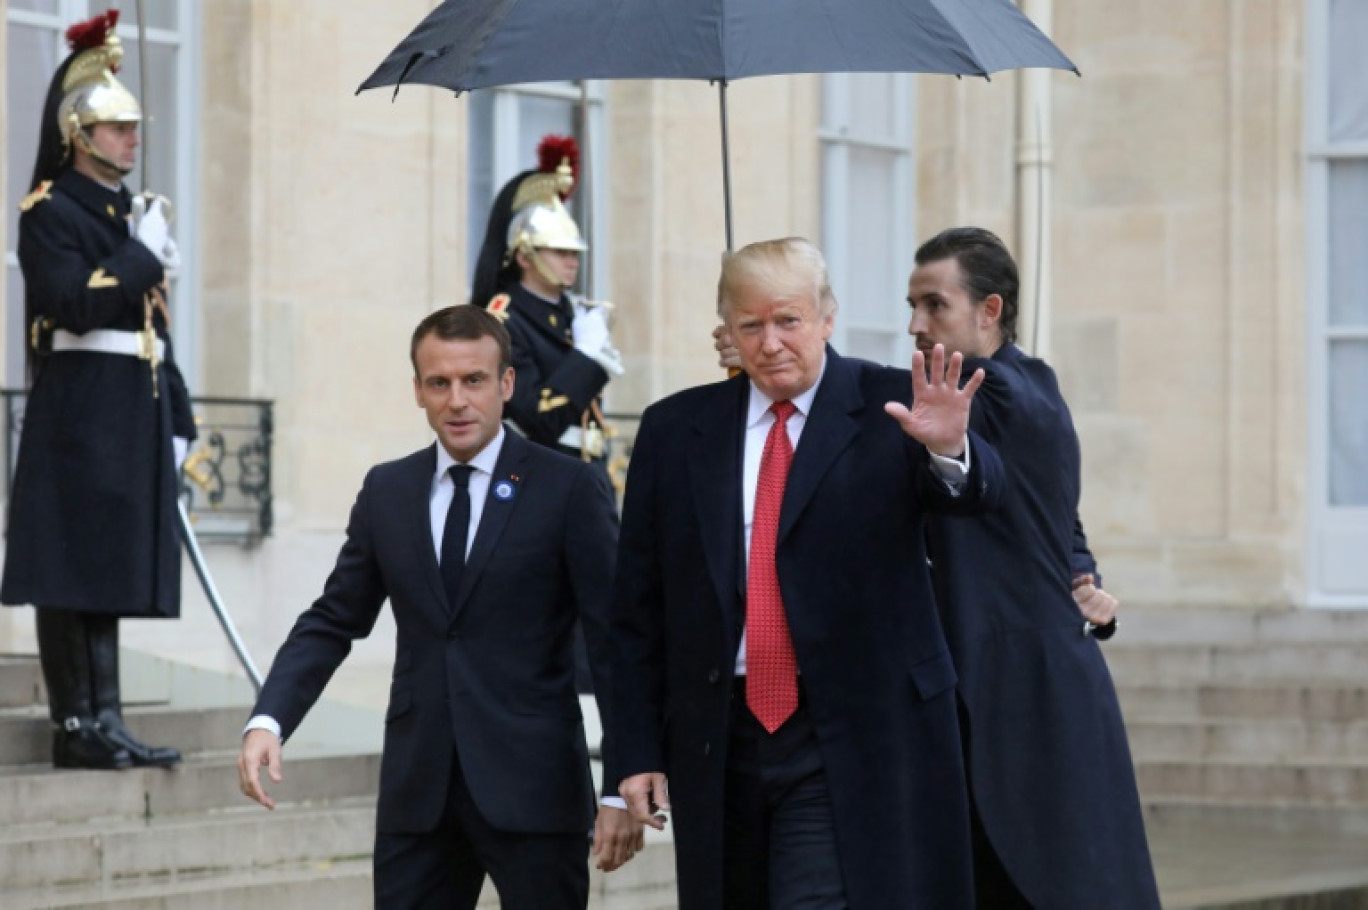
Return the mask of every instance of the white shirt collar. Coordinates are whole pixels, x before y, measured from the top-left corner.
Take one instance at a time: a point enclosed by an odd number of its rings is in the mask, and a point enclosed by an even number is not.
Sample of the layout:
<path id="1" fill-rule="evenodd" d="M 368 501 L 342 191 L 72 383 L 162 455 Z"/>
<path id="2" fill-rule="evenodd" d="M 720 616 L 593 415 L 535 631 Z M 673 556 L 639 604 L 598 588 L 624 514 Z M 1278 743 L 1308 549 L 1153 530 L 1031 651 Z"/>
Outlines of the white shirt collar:
<path id="1" fill-rule="evenodd" d="M 489 443 L 466 464 L 485 474 L 493 475 L 505 438 L 505 428 L 500 424 L 497 434 Z M 437 455 L 436 464 L 436 479 L 439 483 L 452 466 L 458 463 L 438 441 L 436 448 Z"/>
<path id="2" fill-rule="evenodd" d="M 746 424 L 747 428 L 754 428 L 766 414 L 774 402 L 756 387 L 753 381 L 749 381 L 750 390 Z M 809 413 L 827 367 L 827 358 L 824 350 L 822 363 L 818 378 L 809 389 L 792 399 L 797 410 L 805 419 Z"/>

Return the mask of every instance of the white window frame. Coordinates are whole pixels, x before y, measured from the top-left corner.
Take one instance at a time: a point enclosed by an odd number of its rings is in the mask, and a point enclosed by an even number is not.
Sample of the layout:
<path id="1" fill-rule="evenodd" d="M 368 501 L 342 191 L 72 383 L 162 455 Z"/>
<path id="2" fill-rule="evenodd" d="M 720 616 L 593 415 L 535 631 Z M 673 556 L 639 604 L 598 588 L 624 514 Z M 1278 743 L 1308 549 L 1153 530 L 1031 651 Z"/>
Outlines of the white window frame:
<path id="1" fill-rule="evenodd" d="M 471 123 L 470 142 L 492 142 L 492 185 L 490 199 L 478 199 L 470 192 L 467 220 L 471 234 L 467 250 L 478 251 L 483 240 L 490 204 L 506 182 L 526 167 L 527 157 L 540 139 L 527 137 L 520 142 L 520 100 L 529 97 L 539 97 L 581 104 L 580 83 L 529 83 L 483 90 L 492 94 L 493 125 L 487 136 L 477 136 L 477 126 Z M 594 298 L 611 299 L 606 245 L 611 234 L 605 176 L 610 172 L 608 157 L 606 94 L 600 81 L 588 80 L 585 84 L 588 103 L 587 128 L 589 132 L 587 168 L 582 149 L 580 193 L 587 174 L 590 197 L 588 201 L 592 217 L 592 225 L 580 225 L 591 247 L 585 258 L 585 271 L 592 275 Z M 467 267 L 469 278 L 473 281 L 476 261 L 473 254 Z"/>
<path id="2" fill-rule="evenodd" d="M 147 28 L 147 43 L 176 47 L 176 121 L 178 125 L 175 147 L 177 180 L 174 187 L 150 187 L 169 196 L 175 205 L 176 218 L 171 230 L 178 243 L 182 264 L 174 279 L 172 336 L 178 366 L 191 390 L 198 388 L 200 305 L 198 238 L 199 136 L 200 52 L 201 9 L 197 0 L 176 0 L 177 29 Z M 72 24 L 97 14 L 111 4 L 86 0 L 59 0 L 56 14 L 7 7 L 7 23 L 50 29 L 57 48 L 55 59 L 61 62 L 69 53 L 63 33 Z M 16 357 L 22 362 L 27 326 L 19 339 L 7 339 L 6 364 Z M 127 13 L 116 32 L 126 43 L 137 38 L 136 20 Z M 18 237 L 6 237 L 5 269 L 19 269 L 16 252 Z M 33 166 L 31 161 L 8 161 L 8 166 L 26 171 Z M 45 92 L 51 77 L 49 73 L 35 83 L 36 89 Z M 7 308 L 23 305 L 22 301 L 6 301 Z M 127 85 L 135 95 L 140 94 L 138 85 Z M 134 45 L 126 44 L 126 49 L 133 53 Z"/>
<path id="3" fill-rule="evenodd" d="M 910 74 L 894 74 L 889 136 L 861 135 L 850 127 L 850 99 L 858 87 L 858 74 L 838 73 L 822 76 L 822 115 L 818 135 L 821 146 L 822 206 L 821 227 L 830 280 L 838 302 L 842 301 L 842 289 L 852 287 L 850 278 L 858 262 L 858 251 L 850 249 L 847 199 L 849 192 L 852 148 L 866 148 L 895 153 L 894 184 L 890 198 L 893 249 L 908 251 L 905 272 L 910 273 L 917 208 L 913 175 L 915 82 Z M 849 352 L 848 338 L 852 330 L 887 334 L 893 342 L 895 365 L 904 366 L 910 363 L 912 343 L 907 331 L 906 274 L 888 288 L 886 320 L 860 322 L 856 320 L 853 306 L 843 306 L 836 321 L 831 343 L 843 353 Z"/>
<path id="4" fill-rule="evenodd" d="M 1329 187 L 1331 164 L 1336 161 L 1368 161 L 1368 141 L 1334 142 L 1329 139 L 1329 0 L 1310 0 L 1308 5 L 1306 62 L 1307 105 L 1306 164 L 1308 304 L 1308 445 L 1307 600 L 1311 607 L 1342 609 L 1368 609 L 1368 586 L 1335 584 L 1333 577 L 1340 559 L 1362 560 L 1364 551 L 1357 548 L 1357 541 L 1368 542 L 1368 507 L 1333 506 L 1330 502 L 1329 453 L 1329 411 L 1330 403 L 1329 346 L 1335 340 L 1368 340 L 1368 325 L 1332 327 L 1329 323 Z"/>

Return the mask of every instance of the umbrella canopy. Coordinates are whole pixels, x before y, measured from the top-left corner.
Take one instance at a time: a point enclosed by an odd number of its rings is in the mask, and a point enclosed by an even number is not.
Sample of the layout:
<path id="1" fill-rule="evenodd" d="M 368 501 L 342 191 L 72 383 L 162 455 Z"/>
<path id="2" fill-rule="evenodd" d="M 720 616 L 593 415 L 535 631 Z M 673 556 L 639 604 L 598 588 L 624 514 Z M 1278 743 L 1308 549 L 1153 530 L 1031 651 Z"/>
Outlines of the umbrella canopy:
<path id="1" fill-rule="evenodd" d="M 396 47 L 357 91 L 414 82 L 462 91 L 518 83 L 567 80 L 653 78 L 729 81 L 749 76 L 836 72 L 920 72 L 986 76 L 1011 67 L 1077 69 L 1009 0 L 541 0 L 444 0 Z M 555 36 L 555 52 L 547 53 L 546 36 Z"/>

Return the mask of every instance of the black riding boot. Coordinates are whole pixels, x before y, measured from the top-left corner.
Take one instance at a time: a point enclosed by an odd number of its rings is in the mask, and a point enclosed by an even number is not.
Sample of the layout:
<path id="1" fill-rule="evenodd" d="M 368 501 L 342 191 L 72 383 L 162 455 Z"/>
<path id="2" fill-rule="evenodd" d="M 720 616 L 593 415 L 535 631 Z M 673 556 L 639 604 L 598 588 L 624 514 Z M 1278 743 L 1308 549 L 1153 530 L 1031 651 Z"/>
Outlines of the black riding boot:
<path id="1" fill-rule="evenodd" d="M 63 609 L 39 607 L 35 613 L 41 665 L 48 693 L 50 716 L 57 728 L 53 734 L 53 765 L 58 768 L 123 769 L 133 766 L 132 758 L 126 750 L 114 743 L 101 731 L 94 718 L 90 666 L 84 615 Z"/>
<path id="2" fill-rule="evenodd" d="M 172 748 L 148 746 L 135 738 L 125 727 L 121 714 L 118 644 L 118 618 L 110 616 L 90 617 L 87 624 L 89 650 L 92 673 L 95 719 L 100 729 L 109 740 L 128 752 L 135 767 L 170 767 L 181 761 L 180 752 Z"/>

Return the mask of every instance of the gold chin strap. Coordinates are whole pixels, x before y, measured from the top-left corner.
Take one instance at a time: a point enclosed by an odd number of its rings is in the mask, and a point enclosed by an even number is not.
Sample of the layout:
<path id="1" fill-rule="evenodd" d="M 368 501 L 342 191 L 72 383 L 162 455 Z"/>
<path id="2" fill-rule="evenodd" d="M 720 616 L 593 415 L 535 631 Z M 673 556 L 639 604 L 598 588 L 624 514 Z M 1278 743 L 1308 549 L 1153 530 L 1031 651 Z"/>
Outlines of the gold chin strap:
<path id="1" fill-rule="evenodd" d="M 529 245 L 520 245 L 521 249 L 528 257 L 537 273 L 552 286 L 563 290 L 569 287 L 558 276 L 554 275 L 542 259 L 540 250 Z"/>
<path id="2" fill-rule="evenodd" d="M 78 126 L 74 130 L 75 142 L 85 153 L 100 163 L 110 168 L 121 175 L 126 176 L 132 171 L 133 167 L 124 167 L 112 161 L 96 149 L 85 129 Z"/>

